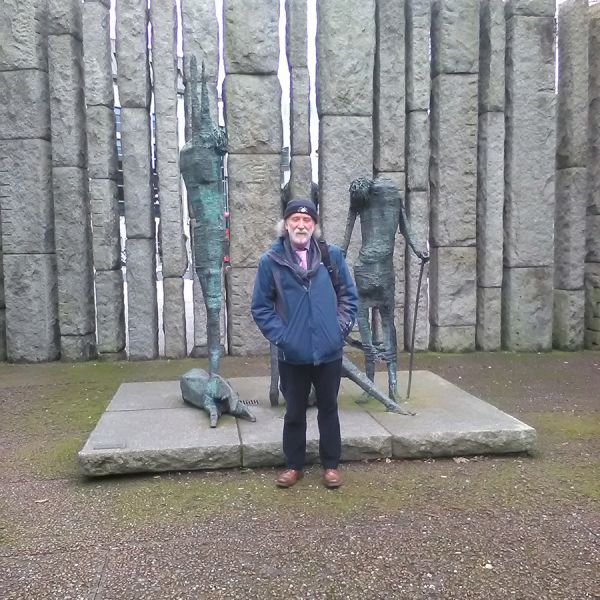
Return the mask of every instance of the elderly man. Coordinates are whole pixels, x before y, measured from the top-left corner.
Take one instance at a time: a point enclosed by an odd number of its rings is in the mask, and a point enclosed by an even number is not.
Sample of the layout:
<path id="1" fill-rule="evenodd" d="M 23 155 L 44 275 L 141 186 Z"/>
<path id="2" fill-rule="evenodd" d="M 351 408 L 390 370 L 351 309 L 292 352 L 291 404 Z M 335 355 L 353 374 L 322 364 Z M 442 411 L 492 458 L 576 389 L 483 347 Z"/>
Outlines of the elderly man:
<path id="1" fill-rule="evenodd" d="M 317 398 L 320 458 L 325 487 L 338 488 L 342 483 L 338 470 L 341 451 L 341 441 L 337 399 L 340 383 L 344 338 L 353 327 L 358 301 L 356 289 L 341 251 L 337 246 L 327 245 L 329 260 L 322 256 L 321 249 L 314 236 L 318 220 L 317 210 L 312 201 L 307 199 L 290 200 L 285 209 L 283 221 L 279 224 L 278 237 L 269 250 L 260 257 L 252 301 L 252 315 L 263 335 L 278 348 L 281 389 L 286 401 L 283 434 L 283 450 L 288 468 L 278 475 L 276 483 L 280 487 L 292 487 L 303 475 L 306 450 L 306 413 L 311 384 L 314 385 Z M 338 275 L 333 278 L 327 268 L 327 263 Z"/>

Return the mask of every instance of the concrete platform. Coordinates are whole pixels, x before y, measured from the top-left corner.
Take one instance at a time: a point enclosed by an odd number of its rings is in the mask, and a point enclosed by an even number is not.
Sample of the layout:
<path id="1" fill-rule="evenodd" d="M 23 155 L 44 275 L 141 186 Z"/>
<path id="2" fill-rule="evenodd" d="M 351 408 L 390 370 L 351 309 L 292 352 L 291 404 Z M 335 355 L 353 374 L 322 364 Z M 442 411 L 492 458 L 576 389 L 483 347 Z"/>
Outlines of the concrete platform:
<path id="1" fill-rule="evenodd" d="M 284 407 L 271 408 L 268 399 L 269 379 L 264 377 L 228 379 L 258 420 L 253 423 L 226 415 L 220 418 L 218 427 L 211 430 L 206 412 L 183 404 L 178 381 L 131 383 L 122 384 L 78 456 L 82 472 L 90 476 L 144 472 L 283 465 L 281 442 Z M 526 452 L 534 448 L 537 434 L 534 429 L 427 370 L 413 373 L 411 400 L 406 406 L 416 412 L 416 416 L 405 416 L 386 412 L 384 406 L 372 398 L 366 404 L 356 404 L 363 392 L 355 384 L 343 378 L 340 396 L 340 416 L 342 439 L 342 461 L 348 461 L 390 457 L 411 458 Z M 307 447 L 308 463 L 318 462 L 318 433 L 315 407 L 308 410 Z M 383 391 L 387 386 L 387 373 L 377 373 L 376 382 Z M 406 390 L 407 372 L 398 372 L 399 390 Z"/>

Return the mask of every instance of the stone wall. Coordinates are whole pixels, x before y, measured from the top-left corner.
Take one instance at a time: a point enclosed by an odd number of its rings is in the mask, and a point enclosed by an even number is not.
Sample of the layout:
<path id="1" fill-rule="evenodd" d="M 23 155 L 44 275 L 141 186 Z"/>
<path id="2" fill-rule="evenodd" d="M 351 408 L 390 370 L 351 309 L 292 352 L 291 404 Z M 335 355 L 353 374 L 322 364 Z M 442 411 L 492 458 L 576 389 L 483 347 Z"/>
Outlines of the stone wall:
<path id="1" fill-rule="evenodd" d="M 417 246 L 430 248 L 432 258 L 421 289 L 414 347 L 442 351 L 600 348 L 600 7 L 583 0 L 566 0 L 560 6 L 556 39 L 553 0 L 331 0 L 317 2 L 317 109 L 319 124 L 319 193 L 323 233 L 333 244 L 343 241 L 351 180 L 360 175 L 391 178 L 401 189 Z M 190 272 L 186 242 L 191 233 L 179 171 L 179 131 L 185 129 L 177 110 L 182 100 L 189 125 L 190 57 L 205 65 L 212 118 L 219 119 L 219 29 L 214 3 L 189 0 L 157 2 L 119 0 L 116 4 L 116 54 L 111 50 L 109 0 L 3 0 L 0 24 L 0 360 L 29 361 L 127 357 L 141 359 L 205 354 L 206 320 L 201 289 L 193 276 L 193 341 L 187 339 L 185 274 Z M 266 353 L 269 347 L 251 320 L 249 308 L 258 257 L 268 245 L 281 212 L 282 125 L 279 42 L 280 0 L 223 0 L 223 101 L 229 148 L 226 158 L 231 268 L 223 279 L 223 346 L 230 355 Z M 307 0 L 286 0 L 286 55 L 290 78 L 291 196 L 309 195 L 311 178 L 309 83 L 307 51 Z M 395 251 L 396 320 L 400 348 L 410 346 L 419 262 L 398 234 Z M 120 108 L 124 218 L 119 217 L 119 163 L 116 149 L 115 100 Z M 360 223 L 356 223 L 349 254 L 351 265 L 360 244 Z M 555 41 L 559 39 L 558 94 L 555 90 Z M 183 33 L 183 55 L 178 57 L 177 28 Z M 155 221 L 155 193 L 160 206 L 160 228 Z M 126 287 L 123 280 L 122 249 L 126 258 Z M 121 248 L 121 219 L 124 225 L 125 247 Z"/>

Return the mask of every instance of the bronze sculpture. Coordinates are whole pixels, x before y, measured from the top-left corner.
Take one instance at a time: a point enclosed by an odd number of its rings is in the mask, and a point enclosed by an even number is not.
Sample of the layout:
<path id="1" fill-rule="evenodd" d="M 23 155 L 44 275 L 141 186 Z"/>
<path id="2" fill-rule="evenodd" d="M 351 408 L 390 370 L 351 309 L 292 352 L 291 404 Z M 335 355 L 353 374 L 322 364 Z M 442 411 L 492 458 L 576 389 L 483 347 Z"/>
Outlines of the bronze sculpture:
<path id="1" fill-rule="evenodd" d="M 184 400 L 202 408 L 209 413 L 211 427 L 216 427 L 220 413 L 226 412 L 255 421 L 254 417 L 241 402 L 230 402 L 227 397 L 220 403 L 224 380 L 218 375 L 221 355 L 220 332 L 220 315 L 222 298 L 221 285 L 226 239 L 225 208 L 222 179 L 222 162 L 226 149 L 226 135 L 224 129 L 214 126 L 210 114 L 208 92 L 203 63 L 201 81 L 202 87 L 200 103 L 197 92 L 197 59 L 192 55 L 190 67 L 192 91 L 191 98 L 192 137 L 180 151 L 180 167 L 187 191 L 190 216 L 195 220 L 193 237 L 195 270 L 200 283 L 207 312 L 208 380 L 205 382 L 205 371 L 193 369 L 181 377 L 181 387 Z"/>
<path id="2" fill-rule="evenodd" d="M 359 177 L 350 184 L 350 203 L 342 250 L 347 252 L 357 215 L 360 219 L 362 243 L 353 270 L 359 296 L 359 306 L 357 319 L 365 360 L 365 372 L 368 379 L 373 382 L 376 359 L 380 359 L 387 363 L 389 399 L 396 403 L 401 400 L 397 390 L 397 341 L 394 321 L 395 303 L 395 280 L 393 260 L 396 232 L 400 231 L 411 249 L 423 263 L 429 260 L 428 252 L 417 248 L 398 187 L 391 180 Z M 377 309 L 381 318 L 382 344 L 374 343 L 369 312 Z"/>

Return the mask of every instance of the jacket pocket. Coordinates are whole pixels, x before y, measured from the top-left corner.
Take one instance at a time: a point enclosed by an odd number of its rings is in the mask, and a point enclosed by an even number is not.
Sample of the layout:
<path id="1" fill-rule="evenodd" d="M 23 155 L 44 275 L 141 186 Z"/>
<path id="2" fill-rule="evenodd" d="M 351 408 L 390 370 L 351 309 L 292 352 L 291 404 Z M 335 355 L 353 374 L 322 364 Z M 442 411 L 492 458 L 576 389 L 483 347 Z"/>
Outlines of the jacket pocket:
<path id="1" fill-rule="evenodd" d="M 304 301 L 300 301 L 297 306 L 291 318 L 286 326 L 284 334 L 279 345 L 284 355 L 284 360 L 288 360 L 292 362 L 310 362 L 310 332 L 306 331 L 306 320 L 301 317 L 306 314 L 306 308 L 302 306 Z"/>

